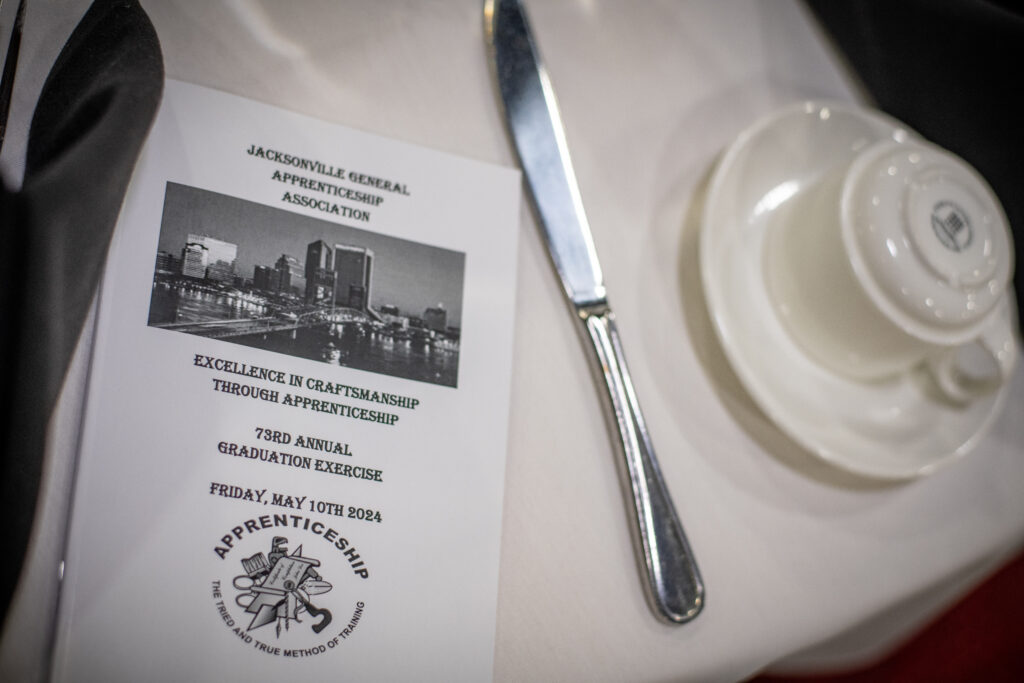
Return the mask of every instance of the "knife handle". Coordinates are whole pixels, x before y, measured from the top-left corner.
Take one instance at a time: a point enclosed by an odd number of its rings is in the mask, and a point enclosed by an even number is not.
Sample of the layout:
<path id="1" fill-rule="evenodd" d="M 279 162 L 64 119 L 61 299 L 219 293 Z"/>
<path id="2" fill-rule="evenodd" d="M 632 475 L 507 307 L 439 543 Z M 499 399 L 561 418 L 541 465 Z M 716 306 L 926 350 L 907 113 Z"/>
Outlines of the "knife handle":
<path id="1" fill-rule="evenodd" d="M 685 623 L 698 615 L 704 605 L 704 588 L 701 577 L 681 524 L 664 482 L 632 384 L 612 312 L 606 304 L 580 309 L 580 316 L 592 345 L 618 430 L 632 503 L 634 541 L 637 546 L 637 556 L 642 559 L 647 597 L 657 615 L 672 623 Z"/>

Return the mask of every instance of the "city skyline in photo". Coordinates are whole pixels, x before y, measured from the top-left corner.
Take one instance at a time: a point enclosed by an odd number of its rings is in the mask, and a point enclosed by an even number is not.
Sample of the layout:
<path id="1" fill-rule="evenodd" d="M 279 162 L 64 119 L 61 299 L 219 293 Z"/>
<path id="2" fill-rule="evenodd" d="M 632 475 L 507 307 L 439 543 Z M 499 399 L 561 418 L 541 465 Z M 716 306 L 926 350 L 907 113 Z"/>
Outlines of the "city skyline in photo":
<path id="1" fill-rule="evenodd" d="M 273 268 L 282 255 L 293 257 L 304 271 L 308 245 L 322 240 L 332 251 L 338 247 L 356 247 L 373 253 L 372 289 L 368 304 L 376 310 L 384 306 L 396 306 L 406 315 L 420 316 L 428 309 L 440 305 L 448 312 L 448 324 L 456 328 L 461 325 L 465 256 L 460 252 L 384 235 L 293 213 L 289 211 L 175 183 L 167 183 L 158 250 L 180 257 L 190 235 L 203 235 L 237 246 L 235 275 L 252 280 L 257 266 Z"/>

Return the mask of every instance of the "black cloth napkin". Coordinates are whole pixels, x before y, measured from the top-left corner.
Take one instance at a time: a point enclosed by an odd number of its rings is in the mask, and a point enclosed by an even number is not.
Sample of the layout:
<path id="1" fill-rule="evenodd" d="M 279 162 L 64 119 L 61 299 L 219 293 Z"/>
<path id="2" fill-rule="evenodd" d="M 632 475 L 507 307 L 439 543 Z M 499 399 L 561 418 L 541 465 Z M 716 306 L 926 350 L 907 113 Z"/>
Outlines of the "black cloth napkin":
<path id="1" fill-rule="evenodd" d="M 1018 308 L 1024 320 L 1024 191 L 1024 165 L 1019 158 L 1024 150 L 1024 91 L 1019 70 L 1024 64 L 1024 8 L 1007 0 L 865 0 L 806 0 L 808 5 L 881 109 L 909 125 L 928 139 L 960 156 L 977 169 L 991 186 L 1005 210 L 1015 242 L 1016 263 L 1015 284 Z"/>
<path id="2" fill-rule="evenodd" d="M 0 565 L 0 613 L 5 616 L 18 581 L 32 528 L 42 468 L 46 428 L 99 280 L 113 230 L 136 159 L 157 110 L 163 87 L 163 62 L 157 35 L 146 14 L 135 0 L 96 0 L 73 32 L 47 78 L 31 122 L 22 190 L 14 193 L 0 186 L 0 354 L 4 361 L 0 373 L 0 449 L 0 513 L 5 536 L 4 558 Z"/>

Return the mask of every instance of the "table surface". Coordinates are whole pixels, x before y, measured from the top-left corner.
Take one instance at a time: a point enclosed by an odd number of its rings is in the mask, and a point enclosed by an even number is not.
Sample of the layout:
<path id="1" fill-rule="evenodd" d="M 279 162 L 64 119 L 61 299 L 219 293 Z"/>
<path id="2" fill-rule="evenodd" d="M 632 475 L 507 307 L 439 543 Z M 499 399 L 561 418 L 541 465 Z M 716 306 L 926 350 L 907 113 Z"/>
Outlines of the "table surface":
<path id="1" fill-rule="evenodd" d="M 696 251 L 702 191 L 719 151 L 756 118 L 797 99 L 864 100 L 805 8 L 796 2 L 648 2 L 568 0 L 530 3 L 531 20 L 559 101 L 584 201 L 636 386 L 668 484 L 707 582 L 707 605 L 701 617 L 686 626 L 666 626 L 653 618 L 643 598 L 610 438 L 587 360 L 532 213 L 522 204 L 515 342 L 495 657 L 495 680 L 740 680 L 768 667 L 798 668 L 841 665 L 878 654 L 990 571 L 1024 540 L 1024 425 L 1017 407 L 1024 401 L 1024 366 L 1014 373 L 1007 409 L 972 455 L 929 477 L 903 484 L 876 483 L 831 469 L 779 432 L 747 396 L 717 343 L 703 299 Z M 252 0 L 142 2 L 159 33 L 168 77 L 205 85 L 356 128 L 495 164 L 515 166 L 487 61 L 480 1 L 335 2 L 320 0 L 289 4 Z M 49 66 L 88 3 L 38 0 L 29 4 L 8 142 L 1 160 L 7 179 L 17 182 L 28 117 Z M 55 423 L 48 482 L 51 492 L 65 485 L 74 432 L 67 422 L 85 375 L 81 348 Z M 2 655 L 9 663 L 32 647 L 32 617 L 23 596 L 9 618 Z M 38 533 L 31 561 L 44 564 L 59 544 Z"/>

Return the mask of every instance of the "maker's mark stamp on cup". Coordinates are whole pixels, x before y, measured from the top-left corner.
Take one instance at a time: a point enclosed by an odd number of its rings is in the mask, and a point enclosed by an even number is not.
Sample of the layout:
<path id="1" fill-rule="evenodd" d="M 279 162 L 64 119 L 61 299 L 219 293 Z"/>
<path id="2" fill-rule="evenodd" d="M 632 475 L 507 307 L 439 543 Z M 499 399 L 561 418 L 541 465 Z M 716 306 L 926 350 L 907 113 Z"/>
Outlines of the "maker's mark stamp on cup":
<path id="1" fill-rule="evenodd" d="M 939 241 L 947 248 L 956 252 L 961 252 L 971 244 L 973 233 L 968 214 L 954 202 L 944 200 L 936 203 L 932 209 L 931 218 L 932 227 Z"/>

